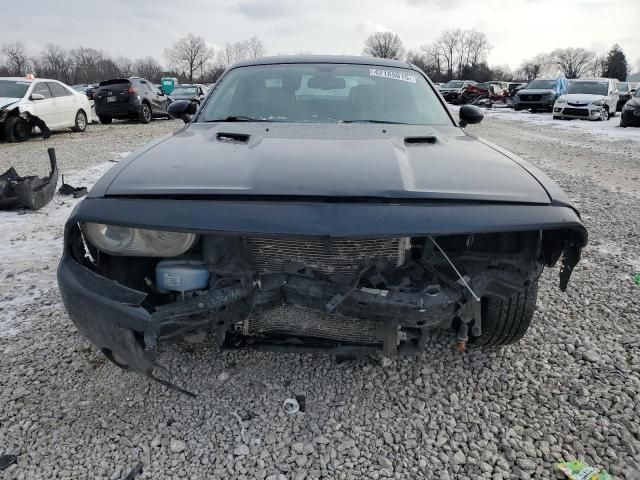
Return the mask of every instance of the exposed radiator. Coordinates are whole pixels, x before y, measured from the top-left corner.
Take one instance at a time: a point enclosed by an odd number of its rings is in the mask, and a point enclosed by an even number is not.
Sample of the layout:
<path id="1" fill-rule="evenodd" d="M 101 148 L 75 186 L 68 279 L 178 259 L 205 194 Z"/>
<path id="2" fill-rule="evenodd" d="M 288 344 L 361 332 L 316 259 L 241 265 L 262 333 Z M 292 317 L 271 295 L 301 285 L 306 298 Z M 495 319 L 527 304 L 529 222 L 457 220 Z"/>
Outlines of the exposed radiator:
<path id="1" fill-rule="evenodd" d="M 340 273 L 353 278 L 361 268 L 371 261 L 384 260 L 396 265 L 401 265 L 404 261 L 405 252 L 409 247 L 409 238 L 357 239 L 330 239 L 324 240 L 306 239 L 267 238 L 252 237 L 247 239 L 251 253 L 253 270 L 258 273 L 282 271 L 284 261 L 299 262 L 310 268 L 329 274 Z"/>
<path id="2" fill-rule="evenodd" d="M 283 305 L 270 310 L 252 312 L 245 321 L 244 334 L 249 335 L 282 333 L 283 334 L 326 339 L 350 343 L 367 344 L 374 344 L 381 343 L 376 334 L 376 322 L 331 314 L 305 307 Z"/>

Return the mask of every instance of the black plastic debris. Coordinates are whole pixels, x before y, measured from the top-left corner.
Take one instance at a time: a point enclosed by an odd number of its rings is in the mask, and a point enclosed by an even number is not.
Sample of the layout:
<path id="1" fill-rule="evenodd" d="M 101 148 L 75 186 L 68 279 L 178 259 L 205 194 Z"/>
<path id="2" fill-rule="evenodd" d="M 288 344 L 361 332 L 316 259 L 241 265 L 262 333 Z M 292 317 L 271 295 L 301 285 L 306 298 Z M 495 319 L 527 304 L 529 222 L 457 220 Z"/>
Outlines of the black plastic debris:
<path id="1" fill-rule="evenodd" d="M 86 195 L 88 192 L 86 187 L 73 187 L 72 185 L 65 183 L 64 179 L 64 175 L 62 175 L 62 185 L 57 192 L 62 195 L 71 195 L 75 198 L 79 198 Z"/>
<path id="2" fill-rule="evenodd" d="M 141 474 L 143 470 L 143 463 L 139 463 L 130 471 L 125 480 L 133 480 Z"/>
<path id="3" fill-rule="evenodd" d="M 5 454 L 1 456 L 0 457 L 0 471 L 7 469 L 7 468 L 13 464 L 17 463 L 17 455 Z"/>
<path id="4" fill-rule="evenodd" d="M 49 176 L 43 178 L 35 176 L 29 176 L 23 177 L 18 174 L 13 166 L 0 176 L 0 209 L 23 207 L 35 210 L 39 209 L 51 201 L 56 189 L 58 178 L 58 173 L 57 162 L 54 148 L 49 148 L 48 153 L 50 161 L 51 169 Z"/>

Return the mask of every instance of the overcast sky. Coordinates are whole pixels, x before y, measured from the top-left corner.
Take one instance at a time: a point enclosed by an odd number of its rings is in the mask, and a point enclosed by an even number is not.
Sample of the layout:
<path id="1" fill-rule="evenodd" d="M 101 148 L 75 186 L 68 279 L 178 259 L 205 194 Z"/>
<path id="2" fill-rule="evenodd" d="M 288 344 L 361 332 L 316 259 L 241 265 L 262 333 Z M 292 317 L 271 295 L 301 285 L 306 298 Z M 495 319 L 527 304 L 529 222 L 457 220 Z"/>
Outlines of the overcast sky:
<path id="1" fill-rule="evenodd" d="M 399 34 L 407 48 L 416 48 L 435 39 L 443 30 L 451 28 L 475 28 L 486 33 L 493 47 L 488 61 L 493 65 L 506 64 L 515 69 L 525 58 L 560 47 L 587 47 L 603 53 L 614 43 L 620 43 L 635 72 L 640 68 L 640 0 L 226 0 L 118 0 L 98 1 L 76 0 L 31 0 L 23 4 L 10 0 L 0 0 L 2 11 L 0 44 L 12 40 L 23 40 L 32 55 L 49 41 L 70 48 L 81 45 L 105 50 L 115 56 L 123 55 L 133 57 L 151 55 L 164 63 L 163 49 L 188 32 L 203 35 L 213 46 L 244 39 L 255 35 L 262 39 L 269 54 L 308 52 L 326 54 L 360 54 L 365 37 L 374 30 L 391 30 Z"/>

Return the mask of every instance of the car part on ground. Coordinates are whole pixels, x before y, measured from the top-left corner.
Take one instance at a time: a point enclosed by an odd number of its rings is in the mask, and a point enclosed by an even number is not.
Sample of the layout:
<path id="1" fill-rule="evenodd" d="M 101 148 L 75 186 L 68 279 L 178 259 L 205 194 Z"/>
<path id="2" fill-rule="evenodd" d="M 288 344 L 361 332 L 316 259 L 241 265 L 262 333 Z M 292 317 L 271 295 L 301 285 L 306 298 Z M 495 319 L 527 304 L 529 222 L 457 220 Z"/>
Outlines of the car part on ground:
<path id="1" fill-rule="evenodd" d="M 58 189 L 58 193 L 62 195 L 71 195 L 75 198 L 79 198 L 86 195 L 88 191 L 86 187 L 74 187 L 66 183 L 65 184 L 64 175 L 62 175 L 62 186 Z"/>
<path id="2" fill-rule="evenodd" d="M 559 187 L 531 165 L 496 146 L 472 137 L 457 126 L 422 72 L 403 62 L 357 57 L 305 57 L 252 60 L 228 71 L 188 125 L 171 136 L 157 141 L 110 170 L 76 208 L 66 225 L 64 254 L 57 274 L 64 303 L 75 326 L 120 367 L 153 376 L 160 345 L 201 331 L 213 332 L 220 347 L 349 354 L 382 352 L 388 357 L 420 352 L 435 329 L 454 329 L 458 344 L 503 345 L 520 340 L 531 322 L 541 270 L 561 260 L 560 287 L 564 291 L 588 237 L 577 213 Z M 483 117 L 475 106 L 464 106 L 460 122 L 475 123 Z M 190 102 L 174 102 L 171 107 L 181 114 Z M 412 99 L 414 94 L 421 95 L 420 110 Z"/>
<path id="3" fill-rule="evenodd" d="M 51 168 L 49 176 L 42 178 L 35 176 L 31 176 L 23 177 L 17 174 L 16 170 L 12 167 L 0 176 L 0 208 L 4 209 L 17 207 L 28 208 L 34 210 L 40 209 L 52 199 L 56 189 L 58 178 L 58 170 L 55 152 L 55 148 L 48 148 L 48 154 Z"/>

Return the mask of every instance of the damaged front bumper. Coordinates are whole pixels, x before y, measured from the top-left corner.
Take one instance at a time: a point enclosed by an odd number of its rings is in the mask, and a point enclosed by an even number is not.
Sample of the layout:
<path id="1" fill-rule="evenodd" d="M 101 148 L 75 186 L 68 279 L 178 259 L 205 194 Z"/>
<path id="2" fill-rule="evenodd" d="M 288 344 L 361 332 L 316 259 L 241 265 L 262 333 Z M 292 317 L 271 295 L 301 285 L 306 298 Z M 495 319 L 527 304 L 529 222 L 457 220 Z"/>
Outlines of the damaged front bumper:
<path id="1" fill-rule="evenodd" d="M 21 177 L 13 167 L 8 170 L 0 176 L 0 209 L 19 207 L 29 208 L 35 210 L 41 208 L 48 203 L 52 199 L 55 192 L 58 180 L 58 170 L 56 157 L 54 148 L 49 148 L 48 153 L 51 167 L 49 176 L 42 178 L 34 176 Z"/>
<path id="2" fill-rule="evenodd" d="M 449 325 L 457 318 L 471 315 L 479 307 L 461 281 L 442 279 L 438 287 L 423 283 L 419 288 L 364 288 L 355 283 L 337 283 L 324 275 L 300 265 L 288 264 L 282 271 L 226 280 L 190 298 L 178 298 L 165 302 L 155 302 L 153 292 L 125 284 L 94 268 L 86 258 L 95 252 L 89 252 L 78 225 L 85 221 L 101 222 L 133 227 L 198 233 L 203 237 L 247 237 L 255 235 L 274 238 L 333 238 L 436 237 L 465 235 L 472 241 L 473 235 L 497 232 L 534 232 L 540 264 L 552 266 L 561 258 L 560 287 L 564 290 L 588 236 L 574 209 L 564 206 L 457 204 L 355 204 L 260 202 L 153 199 L 88 198 L 80 203 L 68 221 L 65 231 L 65 249 L 58 271 L 58 281 L 67 311 L 77 328 L 119 366 L 150 375 L 157 366 L 155 358 L 159 345 L 201 331 L 213 331 L 219 344 L 226 347 L 346 353 L 381 351 L 390 356 L 423 349 L 426 331 Z M 521 276 L 484 274 L 499 264 L 507 264 L 517 271 L 523 261 L 516 255 L 498 254 L 481 258 L 460 258 L 471 274 L 473 289 L 480 296 L 487 292 L 496 295 L 520 288 Z M 283 341 L 263 341 L 259 322 L 254 322 L 255 312 L 270 311 L 281 306 L 291 307 L 300 316 L 297 320 L 282 327 Z M 388 275 L 386 268 L 370 265 L 371 271 L 360 271 L 371 278 Z M 400 278 L 414 278 L 410 271 L 416 261 L 407 258 Z M 322 312 L 327 328 L 318 330 L 317 317 L 305 317 L 308 312 Z M 313 338 L 312 342 L 296 343 L 299 337 Z M 324 342 L 335 338 L 355 341 Z M 172 211 L 169 225 L 165 211 Z"/>

